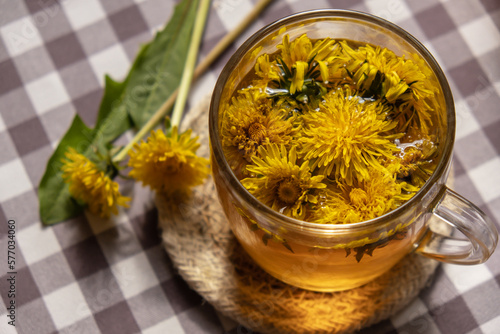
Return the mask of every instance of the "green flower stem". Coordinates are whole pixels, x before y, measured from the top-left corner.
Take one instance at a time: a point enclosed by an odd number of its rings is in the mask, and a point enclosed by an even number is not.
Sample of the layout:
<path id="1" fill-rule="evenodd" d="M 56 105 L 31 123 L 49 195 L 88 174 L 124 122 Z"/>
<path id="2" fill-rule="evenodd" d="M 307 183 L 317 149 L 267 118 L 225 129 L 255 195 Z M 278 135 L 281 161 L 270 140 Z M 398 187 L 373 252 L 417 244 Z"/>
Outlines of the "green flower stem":
<path id="1" fill-rule="evenodd" d="M 179 92 L 172 115 L 172 126 L 179 126 L 181 121 L 193 76 L 194 69 L 198 55 L 199 47 L 203 33 L 206 20 L 210 3 L 210 0 L 201 0 L 199 4 L 192 37 L 189 48 L 180 84 Z"/>
<path id="2" fill-rule="evenodd" d="M 223 38 L 199 64 L 194 71 L 191 79 L 195 80 L 205 73 L 211 65 L 220 55 L 258 16 L 273 0 L 260 0 L 251 11 L 235 29 L 227 34 Z M 179 93 L 179 89 L 176 89 L 171 95 L 140 130 L 136 134 L 130 142 L 125 146 L 114 156 L 113 161 L 116 162 L 122 161 L 127 155 L 130 149 L 153 129 L 165 116 L 174 104 Z"/>
<path id="3" fill-rule="evenodd" d="M 123 160 L 128 154 L 129 150 L 133 148 L 134 144 L 138 142 L 156 126 L 164 117 L 173 105 L 178 94 L 178 88 L 171 95 L 155 113 L 142 128 L 141 128 L 127 145 L 122 148 L 113 158 L 113 162 L 118 162 Z"/>

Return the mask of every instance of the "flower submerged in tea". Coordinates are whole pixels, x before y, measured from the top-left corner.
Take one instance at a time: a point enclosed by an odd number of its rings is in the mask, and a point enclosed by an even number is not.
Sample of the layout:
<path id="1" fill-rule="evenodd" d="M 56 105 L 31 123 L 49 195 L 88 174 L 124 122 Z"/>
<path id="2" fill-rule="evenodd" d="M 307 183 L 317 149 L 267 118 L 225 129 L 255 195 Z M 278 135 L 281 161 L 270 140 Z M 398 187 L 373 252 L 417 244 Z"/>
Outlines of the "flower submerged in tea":
<path id="1" fill-rule="evenodd" d="M 297 155 L 294 146 L 288 152 L 284 145 L 279 146 L 275 144 L 265 146 L 259 146 L 259 156 L 253 157 L 251 164 L 247 165 L 247 170 L 254 175 L 240 181 L 258 199 L 272 208 L 286 215 L 299 219 L 304 219 L 306 212 L 306 206 L 309 204 L 314 204 L 318 202 L 318 198 L 314 194 L 315 190 L 327 187 L 322 181 L 324 176 L 320 175 L 312 176 L 309 167 L 308 162 L 304 161 L 300 166 L 297 163 Z"/>
<path id="2" fill-rule="evenodd" d="M 419 188 L 398 180 L 394 174 L 390 173 L 387 169 L 379 168 L 370 168 L 368 178 L 364 180 L 356 180 L 354 185 L 339 184 L 340 192 L 335 192 L 330 191 L 325 194 L 323 203 L 313 214 L 312 220 L 317 223 L 339 224 L 352 223 L 356 223 L 375 218 L 384 214 L 396 208 L 412 197 Z"/>
<path id="3" fill-rule="evenodd" d="M 299 103 L 311 103 L 315 105 L 320 97 L 326 93 L 325 85 L 330 81 L 332 70 L 334 64 L 341 64 L 337 61 L 341 57 L 340 50 L 333 40 L 328 38 L 314 42 L 304 34 L 290 42 L 288 35 L 285 35 L 281 44 L 277 46 L 279 50 L 278 54 L 271 56 L 265 53 L 258 58 L 255 65 L 255 73 L 262 78 L 268 94 L 275 97 L 286 96 L 290 96 Z"/>
<path id="4" fill-rule="evenodd" d="M 352 95 L 350 88 L 344 89 L 340 88 L 328 93 L 317 111 L 312 111 L 303 115 L 304 130 L 301 137 L 297 140 L 300 147 L 300 155 L 302 159 L 310 161 L 312 169 L 320 168 L 320 173 L 329 176 L 333 175 L 335 179 L 343 179 L 350 186 L 356 179 L 369 180 L 368 168 L 382 168 L 379 157 L 391 158 L 394 152 L 398 151 L 397 147 L 391 140 L 398 136 L 389 132 L 398 124 L 387 118 L 389 109 L 381 103 L 361 99 Z"/>
<path id="5" fill-rule="evenodd" d="M 235 170 L 239 165 L 250 163 L 257 152 L 258 147 L 268 143 L 283 144 L 289 145 L 292 139 L 292 135 L 296 132 L 296 125 L 294 125 L 295 115 L 289 115 L 288 111 L 277 106 L 273 106 L 273 102 L 264 95 L 260 94 L 260 98 L 250 91 L 243 91 L 240 95 L 232 99 L 232 103 L 225 111 L 225 116 L 222 122 L 222 143 L 225 153 Z"/>
<path id="6" fill-rule="evenodd" d="M 330 38 L 314 40 L 303 34 L 292 40 L 286 34 L 274 53 L 257 54 L 262 50 L 256 48 L 254 68 L 221 111 L 221 137 L 225 155 L 244 187 L 259 200 L 273 209 L 291 217 L 320 224 L 340 224 L 355 223 L 375 218 L 399 207 L 416 193 L 433 172 L 439 152 L 438 134 L 443 123 L 437 94 L 439 90 L 431 71 L 423 60 L 414 55 L 399 56 L 388 49 L 346 40 L 336 41 Z"/>
<path id="7" fill-rule="evenodd" d="M 357 89 L 360 96 L 373 98 L 385 102 L 393 107 L 393 117 L 399 121 L 400 125 L 399 131 L 406 131 L 409 125 L 416 126 L 427 132 L 432 123 L 429 111 L 433 110 L 432 105 L 436 91 L 425 65 L 402 56 L 400 57 L 388 49 L 366 45 L 354 49 L 345 41 L 340 43 L 343 51 L 349 59 L 344 68 L 348 83 Z"/>
<path id="8" fill-rule="evenodd" d="M 72 197 L 81 202 L 87 205 L 90 212 L 103 218 L 108 218 L 112 214 L 118 214 L 118 206 L 127 207 L 131 197 L 122 196 L 120 192 L 118 183 L 114 181 L 103 171 L 98 168 L 95 164 L 82 154 L 78 153 L 75 149 L 70 147 L 65 154 L 66 158 L 62 160 L 63 164 L 61 169 L 63 173 L 62 176 L 65 182 L 69 184 L 69 191 Z"/>

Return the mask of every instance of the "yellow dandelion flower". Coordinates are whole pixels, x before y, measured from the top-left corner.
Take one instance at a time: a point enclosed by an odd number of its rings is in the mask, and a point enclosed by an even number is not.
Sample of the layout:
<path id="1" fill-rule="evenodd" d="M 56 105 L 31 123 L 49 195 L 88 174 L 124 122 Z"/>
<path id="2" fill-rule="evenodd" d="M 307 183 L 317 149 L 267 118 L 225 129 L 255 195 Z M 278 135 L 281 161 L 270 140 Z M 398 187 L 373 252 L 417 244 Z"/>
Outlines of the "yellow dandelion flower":
<path id="1" fill-rule="evenodd" d="M 298 126 L 295 122 L 296 116 L 289 117 L 289 111 L 272 106 L 272 101 L 266 98 L 260 98 L 248 91 L 244 91 L 240 96 L 232 99 L 232 104 L 227 107 L 223 112 L 221 134 L 222 144 L 227 160 L 231 163 L 231 167 L 235 170 L 247 163 L 251 162 L 251 158 L 255 155 L 259 146 L 268 143 L 284 144 L 287 145 L 296 131 Z"/>
<path id="2" fill-rule="evenodd" d="M 351 78 L 353 85 L 366 97 L 384 98 L 387 102 L 398 105 L 397 112 L 400 125 L 405 132 L 409 120 L 413 122 L 419 121 L 419 125 L 426 133 L 432 124 L 430 113 L 433 109 L 431 105 L 436 89 L 430 79 L 430 73 L 425 64 L 420 63 L 414 59 L 406 59 L 385 48 L 375 47 L 369 45 L 361 46 L 354 51 L 346 42 L 341 42 L 343 52 L 351 58 L 345 69 Z"/>
<path id="3" fill-rule="evenodd" d="M 130 201 L 130 197 L 122 196 L 119 191 L 119 184 L 113 181 L 91 161 L 86 157 L 70 147 L 65 154 L 66 159 L 62 160 L 63 164 L 62 168 L 64 182 L 69 184 L 69 193 L 78 201 L 86 204 L 90 212 L 103 218 L 108 218 L 112 214 L 118 214 L 117 206 L 129 207 L 127 201 Z"/>
<path id="4" fill-rule="evenodd" d="M 357 181 L 351 186 L 344 184 L 340 185 L 341 192 L 326 191 L 324 195 L 325 199 L 321 206 L 312 213 L 311 220 L 316 223 L 344 224 L 355 223 L 372 219 L 380 216 L 396 208 L 412 197 L 419 188 L 397 180 L 394 174 L 383 168 L 381 169 L 370 168 L 369 171 L 370 176 L 369 181 Z"/>
<path id="5" fill-rule="evenodd" d="M 341 42 L 343 51 L 349 55 L 352 59 L 346 68 L 352 73 L 354 82 L 359 90 L 364 91 L 370 91 L 380 97 L 385 97 L 390 103 L 394 103 L 398 99 L 406 100 L 410 99 L 413 93 L 421 96 L 434 94 L 422 85 L 428 79 L 421 69 L 413 60 L 397 56 L 394 52 L 385 48 L 375 47 L 369 45 L 361 46 L 355 51 L 344 42 Z"/>
<path id="6" fill-rule="evenodd" d="M 394 156 L 399 166 L 398 173 L 398 177 L 403 178 L 411 177 L 411 183 L 420 186 L 426 181 L 433 172 L 436 166 L 437 161 L 434 158 L 438 152 L 438 149 L 434 141 L 429 135 L 423 134 L 419 129 L 411 128 L 407 134 L 396 142 L 399 152 Z"/>
<path id="7" fill-rule="evenodd" d="M 280 72 L 274 67 L 277 65 L 270 60 L 269 56 L 270 55 L 266 53 L 258 57 L 255 64 L 254 68 L 256 75 L 269 81 L 275 80 L 279 80 L 280 78 Z"/>
<path id="8" fill-rule="evenodd" d="M 358 98 L 348 89 L 344 90 L 338 89 L 327 94 L 318 112 L 310 112 L 302 116 L 304 124 L 303 136 L 299 140 L 301 158 L 312 161 L 311 169 L 318 167 L 322 168 L 321 172 L 327 175 L 333 174 L 337 180 L 344 180 L 347 184 L 351 185 L 354 179 L 364 180 L 369 178 L 368 167 L 381 168 L 379 158 L 393 158 L 393 153 L 398 150 L 396 146 L 392 141 L 397 135 L 387 133 L 395 127 L 396 123 L 386 119 L 387 110 L 385 106 L 376 102 L 364 101 Z"/>
<path id="9" fill-rule="evenodd" d="M 255 66 L 255 73 L 267 83 L 267 91 L 270 96 L 292 96 L 298 101 L 303 103 L 314 102 L 327 91 L 323 86 L 330 82 L 332 72 L 336 72 L 338 68 L 342 66 L 340 59 L 342 55 L 335 41 L 329 38 L 316 41 L 312 41 L 305 33 L 290 42 L 288 34 L 284 36 L 281 44 L 277 45 L 278 51 L 277 55 L 269 56 L 268 54 L 264 54 L 257 58 Z"/>
<path id="10" fill-rule="evenodd" d="M 281 58 L 284 64 L 289 68 L 294 68 L 297 63 L 300 62 L 308 64 L 307 71 L 313 69 L 315 65 L 327 65 L 332 62 L 335 58 L 339 56 L 336 44 L 333 39 L 327 38 L 313 42 L 308 38 L 306 34 L 303 34 L 290 43 L 288 35 L 284 35 L 282 44 L 278 45 L 277 47 L 281 52 Z M 328 81 L 329 76 L 328 71 L 324 71 L 325 67 L 323 70 L 320 77 L 322 81 Z M 307 72 L 302 71 L 301 76 Z"/>
<path id="11" fill-rule="evenodd" d="M 209 173 L 208 160 L 195 154 L 200 145 L 197 141 L 198 137 L 191 138 L 192 131 L 189 130 L 179 135 L 177 127 L 173 127 L 171 135 L 167 137 L 164 132 L 159 129 L 156 131 L 151 131 L 151 135 L 144 141 L 139 144 L 135 144 L 133 149 L 129 151 L 130 158 L 128 164 L 132 169 L 129 174 L 132 177 L 155 190 L 169 194 L 178 193 L 187 193 L 192 187 L 202 184 Z"/>
<path id="12" fill-rule="evenodd" d="M 279 146 L 275 144 L 271 144 L 266 147 L 260 146 L 258 152 L 261 157 L 252 157 L 253 164 L 246 166 L 249 172 L 254 173 L 254 177 L 244 178 L 241 182 L 256 198 L 273 209 L 283 214 L 299 219 L 303 219 L 306 215 L 306 205 L 317 203 L 318 199 L 314 192 L 317 189 L 325 188 L 327 186 L 322 181 L 325 176 L 312 176 L 307 161 L 303 162 L 300 166 L 297 163 L 297 156 L 294 146 L 288 153 L 284 145 Z"/>
<path id="13" fill-rule="evenodd" d="M 295 70 L 294 73 L 293 77 L 291 80 L 290 90 L 290 94 L 295 94 L 296 91 L 302 91 L 304 83 L 304 80 L 306 76 L 306 71 L 308 70 L 309 66 L 310 65 L 306 62 L 302 61 L 298 61 L 293 65 Z"/>

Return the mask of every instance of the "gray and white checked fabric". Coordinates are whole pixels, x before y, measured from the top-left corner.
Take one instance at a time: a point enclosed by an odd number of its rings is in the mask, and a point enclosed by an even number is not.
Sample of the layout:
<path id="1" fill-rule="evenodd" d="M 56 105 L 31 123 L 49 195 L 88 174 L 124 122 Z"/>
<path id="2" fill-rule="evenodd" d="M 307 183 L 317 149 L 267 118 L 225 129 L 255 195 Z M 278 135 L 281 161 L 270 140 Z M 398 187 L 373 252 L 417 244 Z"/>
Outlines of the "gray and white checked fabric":
<path id="1" fill-rule="evenodd" d="M 20 333 L 226 333 L 246 333 L 250 332 L 221 317 L 177 276 L 160 242 L 157 227 L 157 216 L 149 190 L 125 182 L 125 192 L 134 196 L 132 206 L 110 222 L 82 216 L 50 228 L 42 228 L 38 214 L 37 188 L 48 158 L 77 112 L 89 126 L 94 122 L 102 93 L 104 72 L 119 80 L 125 75 L 141 43 L 147 42 L 155 31 L 165 23 L 173 11 L 174 0 L 0 0 L 0 333 L 15 333 L 14 328 L 7 325 L 6 306 L 9 302 L 7 275 L 7 219 L 16 220 L 17 319 L 15 328 Z M 211 91 L 219 73 L 232 52 L 252 33 L 264 25 L 291 13 L 314 8 L 351 8 L 376 14 L 400 25 L 422 41 L 430 49 L 447 74 L 456 100 L 458 124 L 455 152 L 455 189 L 474 202 L 500 224 L 500 0 L 495 0 L 352 0 L 310 0 L 306 1 L 276 0 L 196 84 L 190 98 L 191 104 Z M 497 251 L 486 264 L 470 267 L 447 265 L 440 266 L 431 285 L 400 314 L 360 333 L 472 333 L 500 333 L 500 252 Z M 231 29 L 240 21 L 256 0 L 214 0 L 202 46 L 202 58 Z"/>

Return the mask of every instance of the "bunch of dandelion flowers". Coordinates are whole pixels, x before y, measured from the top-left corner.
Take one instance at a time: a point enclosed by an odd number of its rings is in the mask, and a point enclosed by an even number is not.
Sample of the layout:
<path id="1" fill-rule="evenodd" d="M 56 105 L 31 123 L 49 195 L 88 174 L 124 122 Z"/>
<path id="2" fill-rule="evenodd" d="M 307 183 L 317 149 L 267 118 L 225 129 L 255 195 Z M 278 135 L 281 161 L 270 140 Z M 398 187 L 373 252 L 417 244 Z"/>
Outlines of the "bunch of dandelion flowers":
<path id="1" fill-rule="evenodd" d="M 191 81 L 195 78 L 200 77 L 220 55 L 260 13 L 272 0 L 260 0 L 236 28 L 226 35 L 199 64 L 194 70 L 200 43 L 210 5 L 210 0 L 201 0 L 198 7 L 186 61 L 179 89 L 173 92 L 170 96 L 129 143 L 124 147 L 108 162 L 111 169 L 116 171 L 119 162 L 123 161 L 129 153 L 136 157 L 142 154 L 134 150 L 134 147 L 144 147 L 151 153 L 155 153 L 159 160 L 150 159 L 150 166 L 131 162 L 132 166 L 131 174 L 150 186 L 154 189 L 171 189 L 177 186 L 188 188 L 201 182 L 200 180 L 208 175 L 208 159 L 193 157 L 198 146 L 196 137 L 192 140 L 190 131 L 179 135 L 176 128 L 180 123 Z M 70 147 L 66 153 L 67 159 L 63 159 L 63 179 L 69 184 L 70 194 L 83 206 L 87 206 L 90 211 L 106 218 L 112 213 L 117 214 L 117 205 L 126 206 L 130 198 L 120 195 L 118 183 L 112 181 L 113 175 L 108 174 L 101 170 L 96 165 L 83 155 L 78 153 Z M 190 181 L 178 182 L 171 187 L 167 187 L 159 183 L 152 183 L 151 179 L 146 176 L 148 168 L 154 171 L 156 162 L 164 165 L 168 157 L 172 157 L 168 167 L 170 172 L 177 167 L 183 170 L 184 175 L 189 175 Z M 151 138 L 139 145 L 135 145 L 161 121 L 172 107 L 176 101 L 172 119 L 173 129 L 168 128 L 169 136 L 158 132 L 151 132 Z M 158 151 L 161 147 L 166 150 L 162 152 Z M 165 158 L 160 158 L 162 153 Z"/>
<path id="2" fill-rule="evenodd" d="M 118 184 L 111 179 L 116 175 L 111 175 L 101 170 L 92 162 L 84 156 L 76 152 L 73 148 L 69 148 L 65 155 L 69 160 L 64 160 L 62 169 L 64 182 L 69 183 L 69 189 L 71 196 L 77 200 L 83 206 L 87 206 L 91 212 L 99 215 L 104 218 L 108 218 L 111 213 L 117 214 L 117 205 L 127 206 L 126 202 L 131 199 L 120 195 Z M 165 113 L 169 110 L 178 95 L 176 90 L 170 97 L 151 118 L 147 123 L 136 135 L 132 141 L 123 148 L 108 162 L 107 168 L 108 170 L 110 165 L 112 170 L 116 170 L 119 162 L 125 158 L 131 147 L 164 117 Z M 208 11 L 210 1 L 206 0 L 201 0 L 199 5 L 188 56 L 184 70 L 183 77 L 187 76 L 192 77 L 192 70 L 186 69 L 193 63 L 196 58 L 199 43 Z M 216 57 L 216 53 L 212 53 L 210 58 L 202 64 L 200 64 L 197 75 L 199 75 L 207 68 L 209 63 Z M 183 108 L 185 100 L 180 97 L 181 102 L 179 108 Z M 188 89 L 190 85 L 184 85 L 184 90 Z M 222 50 L 223 46 L 218 48 L 217 53 Z"/>

